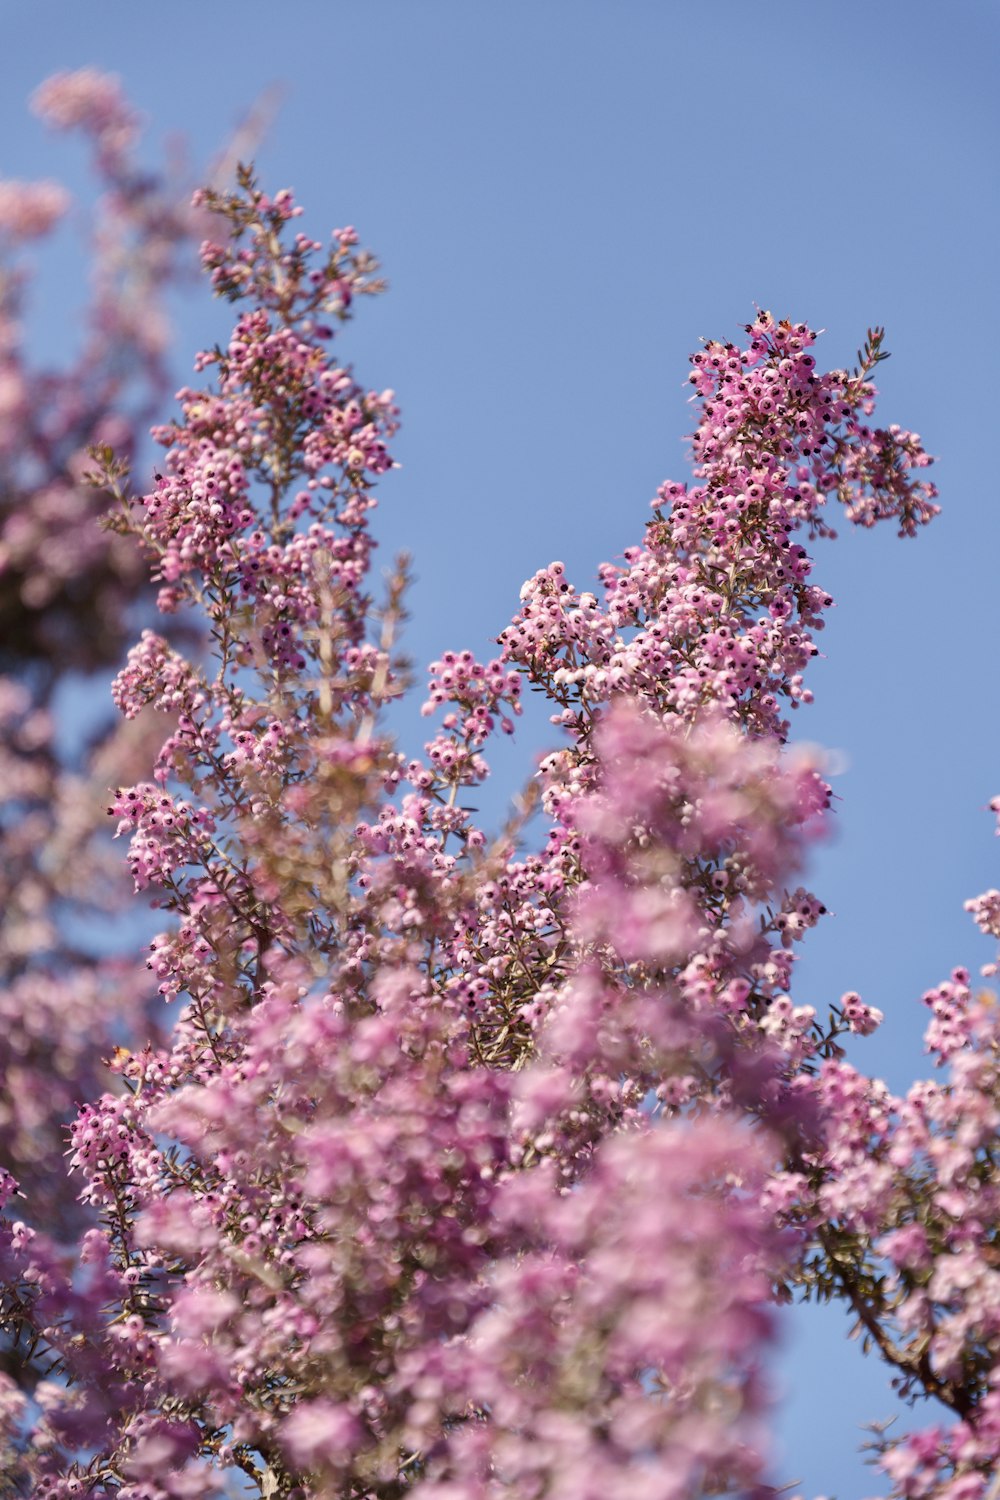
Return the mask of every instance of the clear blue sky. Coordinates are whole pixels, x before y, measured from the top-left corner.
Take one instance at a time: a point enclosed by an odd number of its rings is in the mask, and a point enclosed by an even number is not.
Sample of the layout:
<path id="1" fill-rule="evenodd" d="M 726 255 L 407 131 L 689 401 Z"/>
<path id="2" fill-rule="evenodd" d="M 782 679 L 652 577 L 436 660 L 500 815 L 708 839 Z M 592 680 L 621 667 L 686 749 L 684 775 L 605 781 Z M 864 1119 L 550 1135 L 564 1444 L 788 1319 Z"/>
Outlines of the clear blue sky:
<path id="1" fill-rule="evenodd" d="M 120 74 L 157 135 L 182 130 L 205 161 L 254 97 L 278 82 L 285 100 L 257 159 L 266 186 L 294 186 L 315 235 L 351 221 L 384 262 L 392 292 L 364 308 L 345 345 L 365 384 L 396 387 L 406 421 L 396 448 L 404 468 L 384 482 L 380 532 L 385 550 L 411 549 L 418 571 L 409 646 L 418 663 L 453 645 L 488 653 L 530 572 L 559 556 L 579 584 L 640 536 L 649 498 L 663 477 L 685 477 L 686 357 L 701 336 L 735 337 L 756 303 L 830 331 L 817 352 L 828 363 L 849 363 L 868 323 L 885 323 L 893 360 L 880 368 L 881 416 L 918 430 L 939 462 L 942 517 L 914 543 L 885 534 L 848 536 L 822 549 L 815 575 L 839 601 L 812 682 L 818 703 L 798 716 L 798 735 L 842 751 L 838 840 L 818 854 L 811 883 L 835 914 L 807 945 L 796 996 L 821 1008 L 851 987 L 887 1013 L 885 1028 L 855 1058 L 900 1089 L 923 1070 L 920 993 L 962 961 L 974 968 L 991 956 L 961 908 L 964 898 L 1000 881 L 1000 848 L 984 805 L 999 788 L 996 416 L 1000 9 L 993 0 L 777 0 L 674 4 L 669 0 L 394 0 L 152 4 L 7 0 L 0 124 L 0 174 L 76 176 L 81 154 L 27 117 L 25 98 L 49 72 L 91 64 Z M 778 1375 L 790 1394 L 780 1424 L 780 1477 L 846 1500 L 882 1489 L 856 1456 L 859 1423 L 893 1411 L 882 1375 L 844 1341 L 841 1317 L 809 1313 L 794 1316 Z M 539 729 L 502 759 L 492 810 L 530 770 Z M 38 325 L 54 352 L 64 331 L 61 289 Z M 190 314 L 183 322 L 177 381 L 205 331 Z M 56 267 L 72 289 L 74 264 Z"/>

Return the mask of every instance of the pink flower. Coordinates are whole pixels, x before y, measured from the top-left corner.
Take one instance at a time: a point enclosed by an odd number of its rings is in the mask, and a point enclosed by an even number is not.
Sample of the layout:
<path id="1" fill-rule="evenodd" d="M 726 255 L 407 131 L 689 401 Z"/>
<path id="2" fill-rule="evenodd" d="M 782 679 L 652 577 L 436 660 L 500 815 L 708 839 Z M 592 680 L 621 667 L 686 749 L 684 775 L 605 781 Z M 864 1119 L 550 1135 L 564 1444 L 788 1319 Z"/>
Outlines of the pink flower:
<path id="1" fill-rule="evenodd" d="M 281 1426 L 282 1443 L 295 1463 L 306 1469 L 339 1468 L 345 1465 L 352 1447 L 360 1437 L 360 1426 L 357 1418 L 345 1405 L 323 1398 L 297 1405 Z"/>
<path id="2" fill-rule="evenodd" d="M 68 193 L 56 182 L 24 183 L 0 180 L 0 237 L 15 242 L 44 237 L 67 211 L 70 201 Z"/>

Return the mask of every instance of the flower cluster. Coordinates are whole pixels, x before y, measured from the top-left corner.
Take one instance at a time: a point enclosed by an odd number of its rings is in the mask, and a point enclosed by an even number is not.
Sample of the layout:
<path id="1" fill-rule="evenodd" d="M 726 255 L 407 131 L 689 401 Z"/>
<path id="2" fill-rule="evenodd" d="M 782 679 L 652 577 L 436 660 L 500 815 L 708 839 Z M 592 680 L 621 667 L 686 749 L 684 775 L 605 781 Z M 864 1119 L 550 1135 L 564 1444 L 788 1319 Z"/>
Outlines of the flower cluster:
<path id="1" fill-rule="evenodd" d="M 202 863 L 205 855 L 204 835 L 214 833 L 215 823 L 211 813 L 205 808 L 195 809 L 185 802 L 176 800 L 152 784 L 142 784 L 124 790 L 118 789 L 108 814 L 118 817 L 116 836 L 134 825 L 136 831 L 130 842 L 128 860 L 137 891 L 145 889 L 149 884 L 166 882 L 179 866 Z"/>
<path id="2" fill-rule="evenodd" d="M 0 184 L 0 236 L 10 244 L 45 237 L 65 214 L 69 205 L 68 194 L 58 183 L 48 181 L 31 183 L 3 180 Z"/>
<path id="3" fill-rule="evenodd" d="M 664 484 L 659 490 L 644 545 L 625 549 L 625 565 L 601 568 L 605 604 L 570 585 L 559 562 L 535 574 L 522 591 L 522 608 L 500 638 L 506 657 L 544 685 L 562 712 L 554 717 L 577 737 L 586 734 L 597 705 L 619 694 L 639 697 L 680 718 L 692 718 L 706 705 L 737 720 L 753 734 L 786 736 L 780 705 L 810 701 L 802 675 L 818 649 L 813 638 L 832 599 L 810 580 L 811 561 L 795 532 L 830 533 L 822 512 L 831 493 L 844 504 L 849 519 L 864 526 L 895 518 L 906 535 L 936 515 L 933 486 L 912 474 L 930 462 L 914 434 L 870 429 L 864 420 L 875 394 L 867 375 L 882 356 L 880 331 L 870 334 L 858 372 L 817 375 L 811 349 L 817 336 L 803 324 L 792 326 L 763 314 L 748 329 L 748 348 L 711 343 L 693 358 L 692 380 L 701 399 L 701 420 L 693 441 L 696 485 Z"/>
<path id="4" fill-rule="evenodd" d="M 903 1396 L 933 1395 L 954 1419 L 881 1445 L 881 1464 L 901 1495 L 937 1500 L 979 1500 L 987 1494 L 998 1456 L 997 1391 L 1000 1386 L 1000 1285 L 995 1248 L 1000 1196 L 993 1155 L 1000 1123 L 1000 1024 L 995 997 L 972 995 L 967 971 L 959 970 L 924 998 L 934 1014 L 927 1030 L 927 1047 L 948 1074 L 944 1081 L 918 1082 L 901 1098 L 843 1062 L 826 1061 L 818 1078 L 823 1136 L 821 1148 L 805 1154 L 799 1164 L 805 1171 L 785 1172 L 784 1208 L 793 1203 L 826 1255 L 815 1262 L 808 1276 L 823 1295 L 834 1287 L 852 1308 L 861 1330 L 895 1371 L 894 1383 Z"/>
<path id="5" fill-rule="evenodd" d="M 119 80 L 89 67 L 72 73 L 61 73 L 48 78 L 36 91 L 33 101 L 34 109 L 49 125 L 61 130 L 79 129 L 93 139 L 105 170 L 120 166 L 125 152 L 133 145 L 138 133 L 138 121 L 136 113 L 122 92 Z"/>

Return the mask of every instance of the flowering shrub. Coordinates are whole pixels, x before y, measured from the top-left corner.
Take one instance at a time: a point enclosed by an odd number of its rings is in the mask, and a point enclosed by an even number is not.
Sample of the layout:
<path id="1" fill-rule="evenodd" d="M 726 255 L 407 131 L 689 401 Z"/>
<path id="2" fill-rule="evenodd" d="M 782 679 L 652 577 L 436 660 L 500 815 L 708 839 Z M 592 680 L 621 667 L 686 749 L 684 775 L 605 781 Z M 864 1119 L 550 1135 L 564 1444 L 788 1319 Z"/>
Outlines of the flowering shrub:
<path id="1" fill-rule="evenodd" d="M 907 1397 L 934 1396 L 949 1419 L 880 1450 L 898 1495 L 977 1500 L 991 1492 L 1000 1436 L 995 1146 L 999 1096 L 995 1005 L 972 995 L 964 970 L 932 993 L 929 1044 L 949 1074 L 898 1099 L 845 1063 L 840 1038 L 875 1030 L 881 1014 L 851 991 L 824 1018 L 791 1000 L 797 944 L 825 909 L 799 882 L 831 797 L 819 764 L 785 745 L 827 607 L 803 542 L 832 532 L 833 503 L 864 527 L 886 519 L 910 537 L 937 512 L 918 437 L 871 425 L 882 332 L 871 332 L 854 371 L 817 372 L 812 331 L 760 313 L 739 345 L 710 343 L 692 360 L 698 411 L 692 483 L 662 486 L 642 540 L 600 571 L 600 593 L 576 590 L 558 561 L 532 576 L 490 662 L 456 650 L 432 664 L 425 713 L 438 719 L 422 758 L 403 753 L 385 729 L 387 707 L 407 686 L 396 643 L 406 581 L 402 568 L 372 593 L 370 519 L 397 423 L 393 392 L 368 390 L 333 352 L 334 332 L 381 283 L 350 227 L 326 245 L 298 231 L 291 193 L 266 197 L 243 170 L 236 193 L 196 196 L 219 230 L 202 247 L 203 266 L 237 315 L 229 343 L 201 354 L 175 420 L 153 430 L 164 456 L 152 491 L 135 495 L 108 440 L 96 443 L 97 485 L 115 508 L 99 546 L 147 558 L 164 616 L 196 611 L 206 628 L 200 652 L 144 629 L 114 681 L 114 702 L 152 751 L 106 806 L 135 883 L 166 914 L 115 1049 L 70 1125 L 68 1167 L 78 1222 L 57 1223 L 42 1183 L 67 1180 L 50 1135 L 70 1095 L 51 1099 L 37 1174 L 23 1172 L 34 1127 L 13 1075 L 0 1260 L 7 1371 L 0 1379 L 8 1492 L 143 1500 L 229 1493 L 429 1500 L 627 1500 L 768 1492 L 766 1359 L 777 1300 L 797 1292 L 844 1299 Z M 493 735 L 513 730 L 525 684 L 547 695 L 558 740 L 533 779 L 544 833 L 517 819 L 491 839 L 466 804 Z M 46 797 L 44 734 L 14 693 L 8 696 L 16 837 Z M 131 129 L 104 88 L 76 82 L 43 96 L 59 121 L 87 121 L 112 166 Z M 3 1004 L 52 1026 L 51 977 L 9 983 Z M 169 1008 L 169 1034 L 142 1033 L 143 1000 L 156 990 Z M 18 223 L 46 223 L 55 201 L 47 189 L 22 199 Z M 973 905 L 980 925 L 996 931 L 995 892 Z M 17 866 L 10 899 L 31 887 Z"/>
<path id="2" fill-rule="evenodd" d="M 99 196 L 91 219 L 92 273 L 79 350 L 67 367 L 36 368 L 25 345 L 21 319 L 31 298 L 31 244 L 54 231 L 71 206 L 70 195 L 55 183 L 0 182 L 0 1068 L 5 1083 L 0 1114 L 0 1165 L 18 1179 L 31 1220 L 68 1239 L 83 1228 L 77 1188 L 60 1169 L 66 1126 L 83 1099 L 97 1096 L 109 1081 L 100 1061 L 135 1030 L 145 1040 L 151 1026 L 130 933 L 108 920 L 128 901 L 127 881 L 107 841 L 97 836 L 109 779 L 140 776 L 154 747 L 145 728 L 95 726 L 93 743 L 58 722 L 54 708 L 74 674 L 105 669 L 119 660 L 134 628 L 133 611 L 150 595 L 146 569 L 130 541 L 96 524 L 111 496 L 87 482 L 93 444 L 111 444 L 123 465 L 135 457 L 146 427 L 168 393 L 166 295 L 193 263 L 198 224 L 180 184 L 137 165 L 138 119 L 115 80 L 89 70 L 50 79 L 35 95 L 35 109 L 51 127 L 81 133 L 92 151 Z"/>

